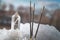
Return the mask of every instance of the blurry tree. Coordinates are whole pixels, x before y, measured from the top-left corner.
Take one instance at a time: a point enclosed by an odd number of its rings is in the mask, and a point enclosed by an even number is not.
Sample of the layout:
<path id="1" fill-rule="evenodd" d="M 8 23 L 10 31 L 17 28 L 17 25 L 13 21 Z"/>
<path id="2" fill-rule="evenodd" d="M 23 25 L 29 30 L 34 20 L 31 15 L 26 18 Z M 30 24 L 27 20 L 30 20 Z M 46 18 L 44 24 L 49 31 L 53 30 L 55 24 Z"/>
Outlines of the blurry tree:
<path id="1" fill-rule="evenodd" d="M 6 6 L 5 2 L 2 0 L 0 0 L 0 10 L 5 10 Z"/>
<path id="2" fill-rule="evenodd" d="M 54 13 L 53 16 L 52 14 L 50 20 L 49 25 L 52 25 L 54 17 Z"/>
<path id="3" fill-rule="evenodd" d="M 5 10 L 7 6 L 4 2 L 2 5 L 2 10 Z"/>
<path id="4" fill-rule="evenodd" d="M 55 26 L 56 29 L 60 31 L 60 17 L 59 19 L 60 15 L 60 9 L 56 9 L 54 12 L 54 14 L 53 14 L 50 22 L 50 26 L 51 24 Z"/>
<path id="5" fill-rule="evenodd" d="M 1 4 L 2 0 L 0 0 L 0 11 L 1 9 Z"/>
<path id="6" fill-rule="evenodd" d="M 24 8 L 23 6 L 19 6 L 17 9 L 17 11 L 22 12 L 24 11 L 21 11 L 25 9 Z"/>
<path id="7" fill-rule="evenodd" d="M 23 23 L 22 19 L 23 21 L 23 13 L 24 7 L 23 6 L 19 6 L 17 9 L 17 12 L 18 10 L 20 17 L 21 15 L 21 22 Z"/>
<path id="8" fill-rule="evenodd" d="M 56 12 L 57 15 L 56 26 L 60 32 L 60 17 L 59 19 L 60 15 L 60 9 L 57 9 Z"/>
<path id="9" fill-rule="evenodd" d="M 9 11 L 14 11 L 14 7 L 11 3 L 9 6 Z"/>
<path id="10" fill-rule="evenodd" d="M 14 12 L 15 14 L 14 5 L 10 4 L 9 7 L 9 15 L 12 15 Z"/>

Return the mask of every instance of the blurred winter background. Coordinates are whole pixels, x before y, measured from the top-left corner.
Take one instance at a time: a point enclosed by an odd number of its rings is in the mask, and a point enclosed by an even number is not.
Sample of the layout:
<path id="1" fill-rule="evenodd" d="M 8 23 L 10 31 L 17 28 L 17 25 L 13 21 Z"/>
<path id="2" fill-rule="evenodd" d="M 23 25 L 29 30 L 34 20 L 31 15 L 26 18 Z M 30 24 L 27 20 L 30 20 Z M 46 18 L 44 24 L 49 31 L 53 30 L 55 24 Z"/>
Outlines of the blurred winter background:
<path id="1" fill-rule="evenodd" d="M 41 15 L 40 16 L 41 12 L 43 12 L 44 14 L 42 15 L 41 24 L 40 24 L 40 28 L 39 28 L 38 35 L 37 35 L 37 38 L 36 38 L 37 40 L 60 40 L 60 32 L 59 32 L 60 31 L 60 18 L 59 18 L 60 17 L 60 0 L 31 0 L 32 3 L 32 7 L 31 6 L 32 12 L 34 7 L 33 6 L 34 3 L 35 3 L 35 14 L 34 14 L 34 32 L 33 33 L 35 34 L 36 29 L 38 24 L 38 25 L 39 19 Z M 30 24 L 29 24 L 29 15 L 30 15 L 30 0 L 0 0 L 0 40 L 15 40 L 14 38 L 16 38 L 16 37 L 14 37 L 14 35 L 18 35 L 14 33 L 11 33 L 11 30 L 9 30 L 11 28 L 11 17 L 15 12 L 18 11 L 19 15 L 21 16 L 21 24 L 20 24 L 21 29 L 20 30 L 18 30 L 19 31 L 19 33 L 21 33 L 19 34 L 21 37 L 20 37 L 20 40 L 21 38 L 24 38 L 25 35 L 29 39 L 29 33 L 31 32 L 29 30 L 30 29 L 29 26 Z M 44 11 L 42 11 L 44 5 L 45 6 Z M 14 34 L 13 37 L 9 35 Z M 14 32 L 17 32 L 17 31 L 14 31 Z M 23 40 L 25 40 L 23 39 Z M 32 20 L 32 19 L 31 20 Z M 7 30 L 6 29 L 7 29 Z M 13 32 L 13 31 L 12 31 Z M 10 33 L 9 33 L 10 32 Z M 20 34 L 21 34 L 21 35 Z M 14 38 L 13 37 L 14 37 Z M 18 37 L 19 38 L 19 37 Z M 18 39 L 17 39 L 18 40 Z"/>

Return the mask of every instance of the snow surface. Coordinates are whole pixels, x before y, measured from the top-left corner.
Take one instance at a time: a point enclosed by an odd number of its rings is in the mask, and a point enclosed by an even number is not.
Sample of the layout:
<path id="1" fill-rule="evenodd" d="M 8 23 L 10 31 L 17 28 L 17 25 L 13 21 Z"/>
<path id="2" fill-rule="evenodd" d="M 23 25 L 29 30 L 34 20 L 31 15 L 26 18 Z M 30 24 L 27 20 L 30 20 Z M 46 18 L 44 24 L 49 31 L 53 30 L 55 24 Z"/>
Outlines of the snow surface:
<path id="1" fill-rule="evenodd" d="M 1 29 L 0 30 L 0 40 L 29 40 L 30 32 L 30 24 L 28 23 L 24 23 L 26 24 L 21 23 L 20 26 L 20 31 L 19 29 L 13 30 L 6 30 L 5 28 Z M 41 23 L 39 29 L 36 40 L 60 40 L 60 32 L 53 26 L 46 25 L 42 24 Z M 35 34 L 37 27 L 38 24 L 36 23 L 34 23 L 33 33 L 35 36 Z"/>

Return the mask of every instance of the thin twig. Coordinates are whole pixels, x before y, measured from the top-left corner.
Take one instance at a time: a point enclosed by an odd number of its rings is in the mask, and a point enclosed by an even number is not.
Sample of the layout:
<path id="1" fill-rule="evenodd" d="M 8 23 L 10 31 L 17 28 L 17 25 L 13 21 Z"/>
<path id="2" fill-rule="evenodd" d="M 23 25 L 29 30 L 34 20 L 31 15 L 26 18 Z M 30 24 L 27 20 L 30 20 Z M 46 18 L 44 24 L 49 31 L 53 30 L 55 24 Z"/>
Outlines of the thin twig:
<path id="1" fill-rule="evenodd" d="M 32 17 L 32 37 L 33 35 L 33 26 L 34 18 L 35 8 L 35 4 L 34 2 L 34 7 Z"/>
<path id="2" fill-rule="evenodd" d="M 39 21 L 38 25 L 35 36 L 34 37 L 36 38 L 39 28 L 39 24 L 40 25 L 43 14 L 45 6 L 44 8 L 43 6 L 43 8 Z"/>
<path id="3" fill-rule="evenodd" d="M 32 34 L 31 23 L 31 0 L 30 2 L 30 38 L 32 38 Z"/>

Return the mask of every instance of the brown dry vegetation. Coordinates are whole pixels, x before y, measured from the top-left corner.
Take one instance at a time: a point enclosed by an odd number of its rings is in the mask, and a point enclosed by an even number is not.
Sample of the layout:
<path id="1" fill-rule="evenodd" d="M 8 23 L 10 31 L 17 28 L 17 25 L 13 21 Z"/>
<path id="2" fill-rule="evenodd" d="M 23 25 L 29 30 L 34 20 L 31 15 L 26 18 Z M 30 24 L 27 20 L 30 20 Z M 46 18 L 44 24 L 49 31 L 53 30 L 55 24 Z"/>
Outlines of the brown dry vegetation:
<path id="1" fill-rule="evenodd" d="M 54 11 L 54 14 L 50 20 L 49 18 L 43 15 L 41 20 L 41 24 L 51 24 L 51 25 L 54 25 L 55 27 L 60 30 L 60 18 L 59 17 L 60 17 L 60 9 L 58 9 Z M 21 21 L 22 23 L 26 23 L 29 22 L 29 18 L 30 18 L 30 12 L 22 8 L 21 10 L 19 9 L 19 11 L 18 12 L 21 17 Z M 11 21 L 11 16 L 16 12 L 14 10 L 5 11 L 5 10 L 3 11 L 3 10 L 0 10 L 0 20 L 4 20 L 4 19 L 7 19 L 8 21 Z M 38 23 L 39 22 L 40 15 L 34 15 L 34 22 Z M 6 26 L 4 26 L 9 29 L 10 28 L 10 26 L 9 27 Z M 0 28 L 3 28 L 3 26 L 0 26 Z M 25 10 L 25 11 L 23 12 L 23 10 Z M 10 24 L 7 24 L 7 25 L 10 25 Z M 4 19 L 1 19 L 4 18 Z M 23 9 L 23 10 L 22 9 Z M 5 17 L 6 16 L 6 17 Z M 32 17 L 32 16 L 31 16 Z M 32 20 L 32 19 L 31 20 Z M 1 24 L 0 24 L 1 25 Z"/>

